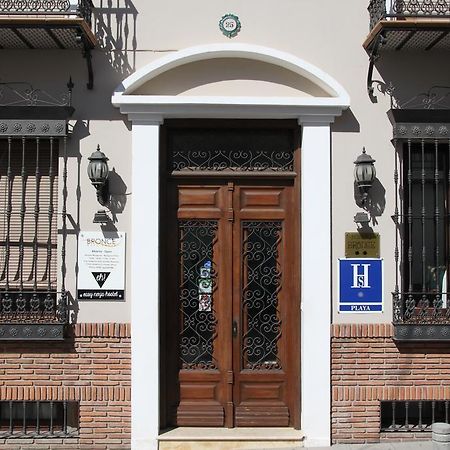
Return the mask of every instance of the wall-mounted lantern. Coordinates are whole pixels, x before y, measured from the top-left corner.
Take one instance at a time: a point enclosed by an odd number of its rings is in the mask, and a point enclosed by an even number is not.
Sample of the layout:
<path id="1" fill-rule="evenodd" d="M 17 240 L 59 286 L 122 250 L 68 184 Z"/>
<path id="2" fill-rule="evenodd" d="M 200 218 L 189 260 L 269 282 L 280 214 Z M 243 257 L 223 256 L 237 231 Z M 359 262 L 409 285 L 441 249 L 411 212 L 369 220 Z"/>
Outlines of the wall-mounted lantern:
<path id="1" fill-rule="evenodd" d="M 109 160 L 104 153 L 100 151 L 100 147 L 98 144 L 97 150 L 88 158 L 89 160 L 87 171 L 88 176 L 92 184 L 96 188 L 97 194 L 97 199 L 100 204 L 104 206 L 108 203 L 109 195 L 109 185 L 108 181 L 109 169 L 107 162 Z"/>
<path id="2" fill-rule="evenodd" d="M 362 154 L 357 157 L 356 161 L 354 161 L 355 166 L 354 171 L 354 179 L 362 196 L 362 205 L 364 206 L 368 197 L 368 193 L 373 183 L 376 176 L 376 171 L 374 165 L 375 161 L 370 155 L 366 154 L 365 148 L 363 147 Z"/>

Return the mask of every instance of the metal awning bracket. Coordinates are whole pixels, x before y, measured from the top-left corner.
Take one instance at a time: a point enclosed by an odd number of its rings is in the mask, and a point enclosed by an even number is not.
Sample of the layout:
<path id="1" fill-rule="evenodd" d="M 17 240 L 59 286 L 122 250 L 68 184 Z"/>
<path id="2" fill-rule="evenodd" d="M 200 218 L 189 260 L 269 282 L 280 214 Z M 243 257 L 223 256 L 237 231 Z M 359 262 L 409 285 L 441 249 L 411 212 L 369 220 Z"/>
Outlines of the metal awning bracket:
<path id="1" fill-rule="evenodd" d="M 88 79 L 87 88 L 92 91 L 94 84 L 94 79 L 93 72 L 92 59 L 91 48 L 86 46 L 85 45 L 83 52 L 83 56 L 86 60 L 87 66 L 88 75 Z"/>
<path id="2" fill-rule="evenodd" d="M 377 98 L 374 94 L 374 90 L 373 83 L 374 85 L 373 74 L 374 65 L 379 56 L 379 50 L 381 46 L 385 43 L 386 39 L 383 33 L 380 33 L 377 37 L 372 48 L 369 58 L 369 65 L 367 79 L 367 91 L 370 99 L 373 103 L 377 103 Z"/>
<path id="3" fill-rule="evenodd" d="M 92 91 L 94 84 L 94 79 L 92 61 L 92 56 L 91 52 L 92 48 L 84 37 L 80 34 L 78 34 L 76 40 L 83 44 L 83 48 L 82 53 L 86 61 L 88 74 L 88 79 L 87 88 Z"/>

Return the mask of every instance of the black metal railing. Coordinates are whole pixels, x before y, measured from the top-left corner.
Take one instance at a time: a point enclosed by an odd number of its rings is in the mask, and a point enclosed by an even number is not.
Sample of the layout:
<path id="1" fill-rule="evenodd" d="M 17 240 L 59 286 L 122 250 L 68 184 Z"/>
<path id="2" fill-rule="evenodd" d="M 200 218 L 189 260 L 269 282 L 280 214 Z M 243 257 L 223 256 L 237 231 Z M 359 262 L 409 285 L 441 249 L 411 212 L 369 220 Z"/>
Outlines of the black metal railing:
<path id="1" fill-rule="evenodd" d="M 0 438 L 19 438 L 54 438 L 77 437 L 79 428 L 78 411 L 79 406 L 77 402 L 59 401 L 0 401 Z"/>
<path id="2" fill-rule="evenodd" d="M 413 292 L 393 293 L 393 307 L 394 311 L 393 318 L 394 325 L 396 324 L 439 325 L 450 324 L 450 294 L 446 292 L 433 293 Z"/>
<path id="3" fill-rule="evenodd" d="M 67 301 L 66 296 L 55 291 L 10 291 L 0 292 L 0 323 L 65 323 L 67 318 Z"/>
<path id="4" fill-rule="evenodd" d="M 410 17 L 427 17 L 432 18 L 437 17 L 441 18 L 450 17 L 450 0 L 371 0 L 368 9 L 370 16 L 370 30 L 381 20 L 390 19 L 402 19 Z"/>
<path id="5" fill-rule="evenodd" d="M 32 15 L 36 14 L 43 15 L 68 15 L 83 18 L 91 26 L 91 20 L 93 5 L 91 0 L 0 0 L 0 15 Z"/>
<path id="6" fill-rule="evenodd" d="M 430 432 L 432 423 L 441 422 L 449 423 L 449 411 L 450 401 L 425 400 L 427 401 L 382 401 L 380 411 L 380 431 L 385 432 Z"/>

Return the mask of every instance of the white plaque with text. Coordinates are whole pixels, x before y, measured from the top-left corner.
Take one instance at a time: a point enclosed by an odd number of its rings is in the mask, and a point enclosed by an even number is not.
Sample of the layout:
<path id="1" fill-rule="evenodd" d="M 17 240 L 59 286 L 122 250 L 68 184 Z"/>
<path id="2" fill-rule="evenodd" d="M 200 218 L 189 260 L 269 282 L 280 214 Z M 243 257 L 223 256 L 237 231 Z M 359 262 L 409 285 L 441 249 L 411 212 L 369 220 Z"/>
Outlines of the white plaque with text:
<path id="1" fill-rule="evenodd" d="M 79 265 L 77 296 L 79 300 L 107 301 L 112 300 L 124 300 L 125 274 L 125 232 L 99 232 L 80 232 L 79 236 L 78 255 L 78 267 Z"/>

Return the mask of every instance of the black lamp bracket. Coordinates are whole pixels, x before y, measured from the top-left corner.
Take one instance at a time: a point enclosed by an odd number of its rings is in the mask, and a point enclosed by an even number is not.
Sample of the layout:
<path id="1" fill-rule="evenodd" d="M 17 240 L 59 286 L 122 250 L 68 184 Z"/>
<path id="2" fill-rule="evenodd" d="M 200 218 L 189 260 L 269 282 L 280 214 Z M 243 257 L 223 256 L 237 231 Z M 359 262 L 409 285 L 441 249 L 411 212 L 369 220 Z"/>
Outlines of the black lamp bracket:
<path id="1" fill-rule="evenodd" d="M 109 181 L 107 178 L 104 183 L 101 186 L 97 187 L 97 199 L 99 203 L 103 206 L 106 206 L 109 200 Z"/>

